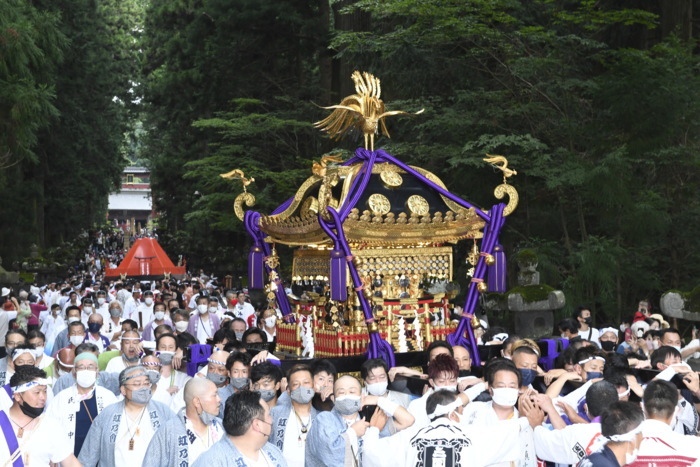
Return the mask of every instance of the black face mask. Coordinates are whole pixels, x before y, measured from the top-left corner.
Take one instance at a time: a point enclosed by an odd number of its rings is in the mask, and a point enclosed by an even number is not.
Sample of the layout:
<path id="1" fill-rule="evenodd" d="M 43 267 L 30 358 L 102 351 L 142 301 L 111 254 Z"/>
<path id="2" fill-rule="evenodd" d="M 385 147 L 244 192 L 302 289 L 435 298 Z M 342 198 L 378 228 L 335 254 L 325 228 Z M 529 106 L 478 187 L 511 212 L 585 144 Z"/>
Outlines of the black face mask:
<path id="1" fill-rule="evenodd" d="M 590 325 L 592 322 L 592 318 L 589 317 L 584 319 L 585 324 Z"/>
<path id="2" fill-rule="evenodd" d="M 461 377 L 466 377 L 471 375 L 471 371 L 469 370 L 459 370 L 459 372 L 458 376 Z"/>
<path id="3" fill-rule="evenodd" d="M 43 412 L 45 408 L 39 407 L 32 407 L 27 404 L 22 397 L 22 402 L 19 407 L 23 414 L 33 419 L 39 417 Z"/>
<path id="4" fill-rule="evenodd" d="M 600 341 L 600 342 L 602 349 L 609 352 L 614 350 L 616 345 L 616 343 L 612 341 Z"/>

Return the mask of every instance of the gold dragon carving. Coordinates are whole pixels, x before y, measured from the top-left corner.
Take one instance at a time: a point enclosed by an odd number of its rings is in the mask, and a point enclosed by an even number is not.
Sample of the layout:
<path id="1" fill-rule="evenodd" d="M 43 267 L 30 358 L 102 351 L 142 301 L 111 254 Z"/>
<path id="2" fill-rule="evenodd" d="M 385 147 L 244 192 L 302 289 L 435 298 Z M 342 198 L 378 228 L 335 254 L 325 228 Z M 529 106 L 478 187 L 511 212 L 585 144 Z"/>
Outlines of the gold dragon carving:
<path id="1" fill-rule="evenodd" d="M 244 220 L 245 212 L 243 205 L 244 204 L 249 207 L 251 207 L 255 204 L 256 200 L 255 196 L 247 192 L 247 186 L 254 182 L 255 178 L 246 178 L 244 172 L 239 169 L 235 169 L 225 174 L 220 174 L 221 178 L 233 180 L 241 180 L 244 191 L 235 198 L 233 205 L 235 215 L 242 221 Z"/>

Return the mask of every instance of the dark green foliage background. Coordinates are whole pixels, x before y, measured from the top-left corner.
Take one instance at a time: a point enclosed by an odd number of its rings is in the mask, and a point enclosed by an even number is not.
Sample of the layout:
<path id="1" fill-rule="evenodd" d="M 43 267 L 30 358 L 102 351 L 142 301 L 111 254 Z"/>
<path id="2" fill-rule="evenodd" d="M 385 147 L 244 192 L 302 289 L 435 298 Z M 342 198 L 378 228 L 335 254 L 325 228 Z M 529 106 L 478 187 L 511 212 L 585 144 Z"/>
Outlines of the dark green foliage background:
<path id="1" fill-rule="evenodd" d="M 334 144 L 310 126 L 327 113 L 313 104 L 328 105 L 353 92 L 350 74 L 354 69 L 370 71 L 383 79 L 383 96 L 390 109 L 426 110 L 422 116 L 389 120 L 392 139 L 380 138 L 378 145 L 406 161 L 433 171 L 456 193 L 486 208 L 497 202 L 491 194 L 501 177 L 481 160 L 485 153 L 505 155 L 519 174 L 511 180 L 521 194 L 521 205 L 508 220 L 502 239 L 509 256 L 526 247 L 537 251 L 543 281 L 566 292 L 570 307 L 585 302 L 595 309 L 598 323 L 631 314 L 638 299 L 649 296 L 655 302 L 665 289 L 692 290 L 699 276 L 698 133 L 700 90 L 693 13 L 697 2 L 514 0 L 337 0 L 317 2 L 300 0 L 220 0 L 23 2 L 0 0 L 0 155 L 13 165 L 0 170 L 5 223 L 0 228 L 0 255 L 10 258 L 22 257 L 32 241 L 48 248 L 103 220 L 106 198 L 127 158 L 151 166 L 161 242 L 171 254 L 185 253 L 191 266 L 243 276 L 248 245 L 241 223 L 232 214 L 232 202 L 241 185 L 217 176 L 238 167 L 257 180 L 249 189 L 257 196 L 257 209 L 267 213 L 288 198 L 322 154 L 355 150 L 357 139 Z M 467 245 L 460 245 L 457 258 L 463 258 Z M 15 40 L 10 28 L 21 32 L 22 40 Z M 466 270 L 458 266 L 458 281 Z"/>

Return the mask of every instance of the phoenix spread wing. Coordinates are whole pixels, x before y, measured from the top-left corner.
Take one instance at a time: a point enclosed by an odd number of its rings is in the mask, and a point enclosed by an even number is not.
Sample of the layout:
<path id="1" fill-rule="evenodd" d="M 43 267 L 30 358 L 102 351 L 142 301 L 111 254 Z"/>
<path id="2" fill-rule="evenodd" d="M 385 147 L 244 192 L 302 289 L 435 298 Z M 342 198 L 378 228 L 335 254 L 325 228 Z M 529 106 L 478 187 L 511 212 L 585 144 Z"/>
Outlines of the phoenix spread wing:
<path id="1" fill-rule="evenodd" d="M 328 110 L 333 109 L 335 110 L 326 118 L 314 124 L 314 126 L 329 134 L 330 138 L 339 139 L 352 127 L 361 127 L 363 119 L 361 96 L 353 95 L 345 98 L 340 104 L 323 108 Z"/>
<path id="2" fill-rule="evenodd" d="M 343 99 L 340 104 L 322 108 L 334 111 L 330 115 L 321 121 L 315 122 L 314 126 L 325 132 L 333 139 L 339 139 L 353 128 L 358 128 L 365 136 L 365 144 L 370 143 L 373 149 L 374 135 L 380 132 L 389 138 L 389 134 L 384 121 L 386 117 L 396 115 L 410 115 L 406 111 L 385 111 L 384 102 L 380 99 L 381 93 L 381 83 L 379 79 L 369 73 L 356 71 L 351 75 L 355 85 L 356 93 Z M 414 115 L 421 114 L 422 110 Z"/>

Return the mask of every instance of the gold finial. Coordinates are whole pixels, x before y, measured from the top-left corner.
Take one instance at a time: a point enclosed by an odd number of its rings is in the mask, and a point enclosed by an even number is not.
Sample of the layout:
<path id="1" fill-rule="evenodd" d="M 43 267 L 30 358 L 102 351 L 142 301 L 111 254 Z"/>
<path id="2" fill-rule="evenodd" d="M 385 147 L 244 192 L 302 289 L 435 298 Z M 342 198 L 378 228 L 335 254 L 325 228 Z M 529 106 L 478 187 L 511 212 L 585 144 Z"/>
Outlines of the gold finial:
<path id="1" fill-rule="evenodd" d="M 381 91 L 380 80 L 367 72 L 362 73 L 356 71 L 351 75 L 355 85 L 356 93 L 343 99 L 340 104 L 322 108 L 327 109 L 336 109 L 327 117 L 313 125 L 328 133 L 332 139 L 339 139 L 353 127 L 359 128 L 364 134 L 365 149 L 374 150 L 374 138 L 380 127 L 382 132 L 385 136 L 390 137 L 385 125 L 384 118 L 395 115 L 410 115 L 410 113 L 402 111 L 385 111 L 384 102 L 380 99 Z M 413 115 L 422 114 L 423 109 Z"/>
<path id="2" fill-rule="evenodd" d="M 243 171 L 239 169 L 235 169 L 225 174 L 220 174 L 220 178 L 221 177 L 225 179 L 239 179 L 242 181 L 244 192 L 247 192 L 247 186 L 254 182 L 256 180 L 251 177 L 250 179 L 246 178 Z"/>
<path id="3" fill-rule="evenodd" d="M 517 171 L 512 169 L 508 169 L 508 161 L 505 157 L 498 155 L 493 155 L 485 154 L 489 157 L 482 159 L 486 162 L 490 163 L 494 167 L 502 171 L 504 178 L 504 183 L 508 183 L 506 179 L 514 175 L 517 175 Z"/>

